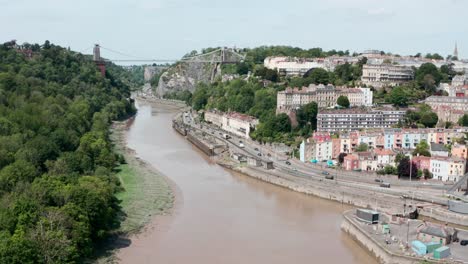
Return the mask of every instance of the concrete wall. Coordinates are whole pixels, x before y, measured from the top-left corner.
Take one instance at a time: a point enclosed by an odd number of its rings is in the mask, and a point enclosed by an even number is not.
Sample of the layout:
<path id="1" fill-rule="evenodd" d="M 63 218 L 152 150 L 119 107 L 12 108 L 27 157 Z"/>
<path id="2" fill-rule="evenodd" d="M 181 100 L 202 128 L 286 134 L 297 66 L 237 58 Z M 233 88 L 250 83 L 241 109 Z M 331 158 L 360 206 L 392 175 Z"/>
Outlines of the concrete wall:
<path id="1" fill-rule="evenodd" d="M 213 156 L 214 154 L 214 150 L 203 142 L 201 141 L 195 136 L 191 133 L 189 132 L 187 135 L 187 140 L 193 144 L 209 156 Z"/>
<path id="2" fill-rule="evenodd" d="M 468 214 L 468 203 L 458 201 L 454 201 L 450 200 L 448 204 L 448 206 L 449 210 L 455 212 L 464 214 Z"/>
<path id="3" fill-rule="evenodd" d="M 343 217 L 344 218 L 341 227 L 341 229 L 349 235 L 358 243 L 364 248 L 366 249 L 379 260 L 380 263 L 387 264 L 418 264 L 423 262 L 423 259 L 409 256 L 405 256 L 400 254 L 394 253 L 383 247 L 363 230 L 350 218 L 350 216 L 345 213 Z M 431 259 L 430 263 L 458 263 L 456 262 L 449 262 L 441 260 L 439 261 Z"/>
<path id="4" fill-rule="evenodd" d="M 187 135 L 187 131 L 185 127 L 174 120 L 173 121 L 173 126 L 174 130 L 175 130 L 180 134 L 183 136 L 186 136 Z"/>

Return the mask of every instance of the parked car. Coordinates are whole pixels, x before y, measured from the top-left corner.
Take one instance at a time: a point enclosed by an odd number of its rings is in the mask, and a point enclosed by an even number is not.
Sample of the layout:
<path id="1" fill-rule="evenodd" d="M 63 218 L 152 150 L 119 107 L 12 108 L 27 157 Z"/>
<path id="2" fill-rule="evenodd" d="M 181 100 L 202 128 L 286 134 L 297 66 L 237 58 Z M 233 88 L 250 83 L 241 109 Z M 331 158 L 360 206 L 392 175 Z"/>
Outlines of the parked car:
<path id="1" fill-rule="evenodd" d="M 255 152 L 256 151 L 260 150 L 258 148 L 254 148 Z"/>
<path id="2" fill-rule="evenodd" d="M 376 182 L 380 183 L 384 181 L 383 180 L 378 178 L 376 178 L 375 181 Z"/>
<path id="3" fill-rule="evenodd" d="M 240 143 L 239 146 L 239 148 L 244 148 L 245 147 L 243 143 Z"/>
<path id="4" fill-rule="evenodd" d="M 271 154 L 269 153 L 266 154 L 268 155 L 266 156 L 271 157 Z"/>
<path id="5" fill-rule="evenodd" d="M 288 161 L 284 162 L 288 165 L 290 165 L 292 164 Z"/>
<path id="6" fill-rule="evenodd" d="M 330 175 L 330 173 L 326 171 L 322 171 L 322 174 L 325 175 Z"/>
<path id="7" fill-rule="evenodd" d="M 460 243 L 460 245 L 464 246 L 468 245 L 468 240 L 461 240 Z"/>
<path id="8" fill-rule="evenodd" d="M 242 140 L 239 140 L 239 143 L 243 143 Z"/>
<path id="9" fill-rule="evenodd" d="M 391 187 L 390 183 L 386 182 L 381 182 L 380 187 L 386 188 L 390 188 Z"/>
<path id="10" fill-rule="evenodd" d="M 262 156 L 262 154 L 260 153 L 256 154 L 259 156 Z"/>
<path id="11" fill-rule="evenodd" d="M 326 175 L 325 178 L 331 180 L 335 179 L 334 178 L 334 176 L 332 175 Z"/>

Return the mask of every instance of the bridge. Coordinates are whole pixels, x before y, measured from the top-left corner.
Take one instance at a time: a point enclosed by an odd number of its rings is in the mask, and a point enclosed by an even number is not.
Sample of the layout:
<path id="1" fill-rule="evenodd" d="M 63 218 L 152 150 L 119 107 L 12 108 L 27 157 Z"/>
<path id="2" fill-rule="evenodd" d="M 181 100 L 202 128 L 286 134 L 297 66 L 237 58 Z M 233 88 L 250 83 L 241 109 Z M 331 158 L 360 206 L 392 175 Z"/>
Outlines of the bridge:
<path id="1" fill-rule="evenodd" d="M 181 59 L 165 59 L 143 58 L 131 55 L 100 46 L 99 44 L 95 44 L 93 50 L 93 61 L 100 63 L 107 62 L 136 62 L 159 63 L 174 63 L 178 62 L 193 63 L 202 63 L 233 64 L 241 62 L 245 60 L 245 55 L 239 53 L 233 48 L 222 47 L 218 49 L 202 54 L 191 56 L 184 57 Z M 109 59 L 101 57 L 101 49 L 126 57 L 129 59 Z"/>

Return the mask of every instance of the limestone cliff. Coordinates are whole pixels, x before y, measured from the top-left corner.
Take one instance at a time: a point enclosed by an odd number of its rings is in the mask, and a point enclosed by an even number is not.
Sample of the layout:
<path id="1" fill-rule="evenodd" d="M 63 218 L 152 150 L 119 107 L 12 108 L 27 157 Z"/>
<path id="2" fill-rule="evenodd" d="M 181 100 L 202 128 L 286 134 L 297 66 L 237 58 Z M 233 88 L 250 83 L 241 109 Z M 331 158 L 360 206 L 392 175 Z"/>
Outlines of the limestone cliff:
<path id="1" fill-rule="evenodd" d="M 168 93 L 179 91 L 188 90 L 193 93 L 196 87 L 196 84 L 200 82 L 209 82 L 213 80 L 221 74 L 220 65 L 219 63 L 202 63 L 184 62 L 180 62 L 170 67 L 167 71 L 162 74 L 159 80 L 158 86 L 156 89 L 156 95 L 160 97 Z"/>

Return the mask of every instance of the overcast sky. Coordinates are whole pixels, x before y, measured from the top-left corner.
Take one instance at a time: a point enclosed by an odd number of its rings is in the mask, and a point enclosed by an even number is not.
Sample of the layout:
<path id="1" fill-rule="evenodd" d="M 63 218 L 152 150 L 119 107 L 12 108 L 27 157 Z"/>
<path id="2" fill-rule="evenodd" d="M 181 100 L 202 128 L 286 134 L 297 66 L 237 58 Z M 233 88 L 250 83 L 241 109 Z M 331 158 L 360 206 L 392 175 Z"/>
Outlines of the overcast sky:
<path id="1" fill-rule="evenodd" d="M 418 53 L 437 52 L 445 55 L 453 53 L 454 45 L 458 43 L 460 57 L 468 59 L 468 0 L 78 0 L 0 0 L 0 42 L 16 39 L 20 42 L 42 43 L 46 40 L 81 52 L 96 43 L 110 49 L 144 58 L 175 59 L 192 50 L 211 46 L 252 47 L 263 45 L 290 45 L 304 48 L 321 47 L 326 50 L 333 49 L 356 51 L 376 49 L 407 55 Z M 101 55 L 110 59 L 125 58 L 104 50 Z"/>

